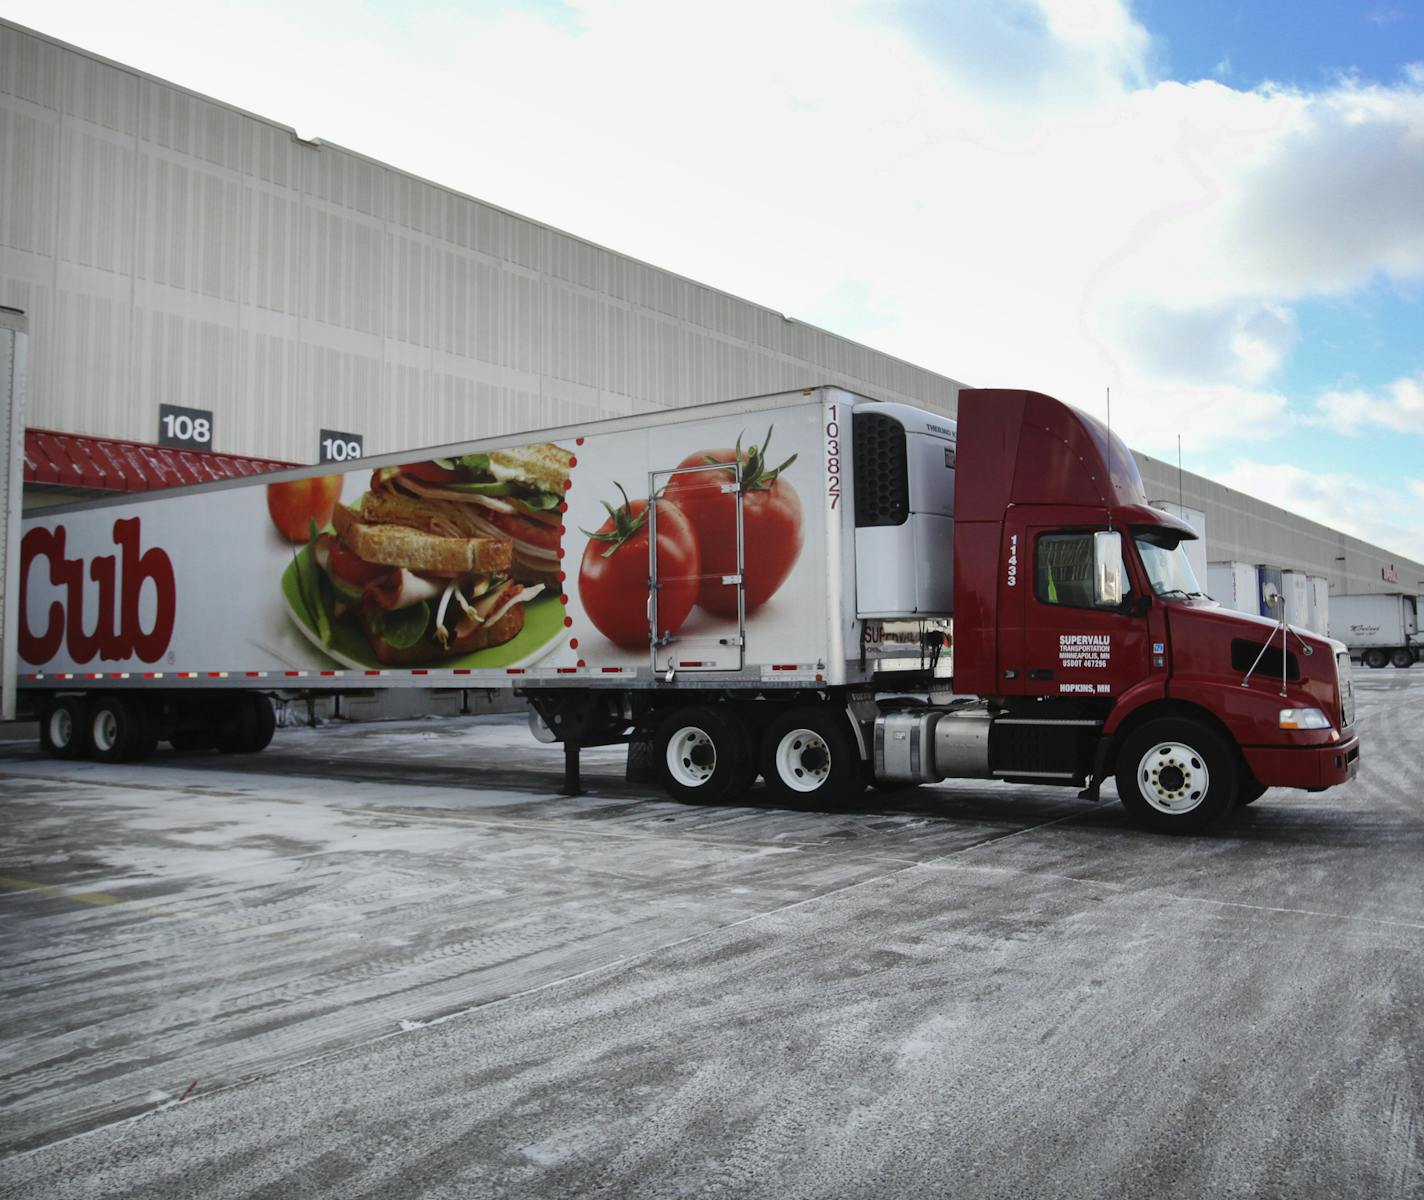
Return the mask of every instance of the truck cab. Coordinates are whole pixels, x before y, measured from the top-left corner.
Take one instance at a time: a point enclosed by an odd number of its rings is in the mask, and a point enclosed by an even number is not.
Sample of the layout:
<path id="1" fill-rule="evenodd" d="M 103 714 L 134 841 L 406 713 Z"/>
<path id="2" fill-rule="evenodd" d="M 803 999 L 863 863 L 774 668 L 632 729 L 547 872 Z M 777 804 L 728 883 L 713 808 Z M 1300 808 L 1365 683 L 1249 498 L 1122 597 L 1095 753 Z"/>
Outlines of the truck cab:
<path id="1" fill-rule="evenodd" d="M 1091 417 L 1044 395 L 1027 391 L 967 390 L 960 394 L 954 567 L 955 691 L 984 697 L 989 726 L 985 772 L 1001 778 L 1096 785 L 1112 775 L 1127 809 L 1148 825 L 1169 830 L 1201 828 L 1274 785 L 1319 790 L 1353 777 L 1359 762 L 1348 654 L 1343 644 L 1273 621 L 1226 610 L 1204 594 L 1182 547 L 1197 534 L 1185 523 L 1148 505 L 1135 460 L 1120 439 Z"/>

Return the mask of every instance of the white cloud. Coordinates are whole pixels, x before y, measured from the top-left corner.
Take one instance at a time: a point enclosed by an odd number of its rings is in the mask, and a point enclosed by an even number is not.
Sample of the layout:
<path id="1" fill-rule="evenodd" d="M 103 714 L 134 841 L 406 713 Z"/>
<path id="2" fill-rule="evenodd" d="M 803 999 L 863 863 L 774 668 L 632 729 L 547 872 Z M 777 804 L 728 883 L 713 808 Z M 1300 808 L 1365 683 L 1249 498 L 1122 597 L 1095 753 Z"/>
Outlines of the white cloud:
<path id="1" fill-rule="evenodd" d="M 1334 390 L 1324 393 L 1317 401 L 1314 422 L 1351 435 L 1359 435 L 1373 427 L 1411 434 L 1424 435 L 1424 371 L 1417 375 L 1396 380 L 1380 391 L 1350 390 Z"/>
<path id="2" fill-rule="evenodd" d="M 1424 559 L 1424 480 L 1408 480 L 1400 487 L 1386 486 L 1343 473 L 1316 473 L 1293 465 L 1242 460 L 1234 463 L 1230 471 L 1216 477 L 1225 485 L 1416 560 Z"/>
<path id="3" fill-rule="evenodd" d="M 1303 298 L 1348 290 L 1375 277 L 1424 278 L 1424 76 L 1408 72 L 1391 88 L 1344 80 L 1316 93 L 1151 81 L 1151 38 L 1123 0 L 815 0 L 730 0 L 708 7 L 658 0 L 579 0 L 566 6 L 349 6 L 329 0 L 290 6 L 271 0 L 160 1 L 116 7 L 93 0 L 27 0 L 6 5 L 12 18 L 635 256 L 863 340 L 964 381 L 1037 387 L 1099 412 L 1104 387 L 1113 387 L 1115 425 L 1146 451 L 1173 446 L 1179 430 L 1197 446 L 1252 438 L 1281 428 L 1289 408 L 1274 381 L 1299 340 L 1292 306 Z"/>

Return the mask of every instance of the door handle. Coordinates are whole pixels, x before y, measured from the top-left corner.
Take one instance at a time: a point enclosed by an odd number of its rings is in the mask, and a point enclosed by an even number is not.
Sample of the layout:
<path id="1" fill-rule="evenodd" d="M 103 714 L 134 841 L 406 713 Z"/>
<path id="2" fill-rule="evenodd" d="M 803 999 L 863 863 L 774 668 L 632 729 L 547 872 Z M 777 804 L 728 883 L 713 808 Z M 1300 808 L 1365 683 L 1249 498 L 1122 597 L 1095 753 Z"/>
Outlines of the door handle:
<path id="1" fill-rule="evenodd" d="M 1054 676 L 1053 670 L 1046 668 L 1036 668 L 1029 671 L 1029 676 L 1031 680 L 1052 680 Z"/>

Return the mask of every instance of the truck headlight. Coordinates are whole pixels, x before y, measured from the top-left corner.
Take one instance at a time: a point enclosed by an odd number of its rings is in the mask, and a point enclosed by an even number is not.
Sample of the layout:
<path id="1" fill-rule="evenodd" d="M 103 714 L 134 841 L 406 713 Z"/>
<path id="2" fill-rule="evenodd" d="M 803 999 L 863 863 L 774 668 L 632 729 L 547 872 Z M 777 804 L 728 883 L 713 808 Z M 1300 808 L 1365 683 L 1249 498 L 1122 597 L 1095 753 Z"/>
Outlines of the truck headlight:
<path id="1" fill-rule="evenodd" d="M 1331 728 L 1331 722 L 1324 712 L 1317 708 L 1286 708 L 1279 711 L 1279 728 L 1291 730 L 1311 730 Z"/>

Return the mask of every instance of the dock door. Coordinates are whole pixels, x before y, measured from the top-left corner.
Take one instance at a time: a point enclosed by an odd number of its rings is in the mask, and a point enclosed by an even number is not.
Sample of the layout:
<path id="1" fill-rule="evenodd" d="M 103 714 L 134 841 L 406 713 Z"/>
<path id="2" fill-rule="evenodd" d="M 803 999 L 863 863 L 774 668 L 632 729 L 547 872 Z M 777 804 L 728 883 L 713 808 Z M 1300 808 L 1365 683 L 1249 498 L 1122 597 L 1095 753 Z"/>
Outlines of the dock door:
<path id="1" fill-rule="evenodd" d="M 664 602 L 660 619 L 659 595 L 690 583 L 687 577 L 670 575 L 671 564 L 659 563 L 657 505 L 650 506 L 649 534 L 651 587 L 649 601 L 652 667 L 658 674 L 739 670 L 743 667 L 745 623 L 743 516 L 740 463 L 718 463 L 651 472 L 649 496 L 662 497 L 674 480 L 687 503 L 680 507 L 694 524 L 702 550 L 702 568 L 696 579 L 698 602 L 678 629 L 665 628 L 671 606 Z"/>

